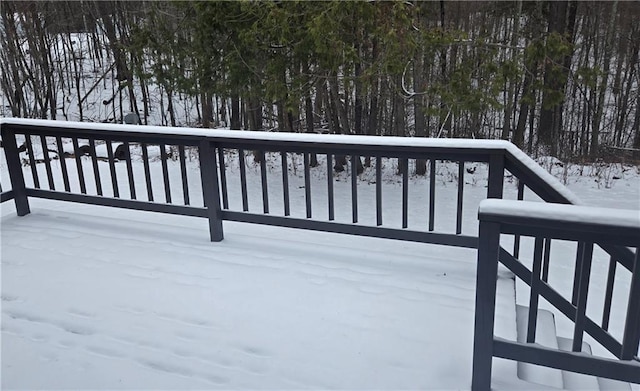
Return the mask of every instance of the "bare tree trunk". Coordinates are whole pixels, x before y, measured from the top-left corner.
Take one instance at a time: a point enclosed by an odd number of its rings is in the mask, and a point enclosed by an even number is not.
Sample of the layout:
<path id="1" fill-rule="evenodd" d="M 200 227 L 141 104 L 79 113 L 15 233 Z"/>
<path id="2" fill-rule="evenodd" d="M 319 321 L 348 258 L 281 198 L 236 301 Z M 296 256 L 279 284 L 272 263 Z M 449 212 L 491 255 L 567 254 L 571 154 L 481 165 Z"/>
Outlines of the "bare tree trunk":
<path id="1" fill-rule="evenodd" d="M 590 153 L 592 157 L 597 156 L 599 152 L 600 136 L 601 129 L 600 128 L 604 109 L 605 93 L 607 89 L 612 51 L 612 39 L 615 34 L 613 30 L 616 17 L 618 0 L 615 0 L 612 4 L 610 17 L 606 32 L 603 65 L 603 74 L 601 82 L 598 87 L 599 91 L 596 106 L 596 111 L 593 120 Z"/>

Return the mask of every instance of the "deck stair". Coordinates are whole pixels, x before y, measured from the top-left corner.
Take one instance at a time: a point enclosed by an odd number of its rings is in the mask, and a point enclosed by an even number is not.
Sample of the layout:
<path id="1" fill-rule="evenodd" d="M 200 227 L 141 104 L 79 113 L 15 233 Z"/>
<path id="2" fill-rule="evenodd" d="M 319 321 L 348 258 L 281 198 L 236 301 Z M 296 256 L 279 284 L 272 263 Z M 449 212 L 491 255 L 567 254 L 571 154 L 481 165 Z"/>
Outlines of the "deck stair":
<path id="1" fill-rule="evenodd" d="M 594 390 L 609 391 L 618 390 L 631 391 L 631 387 L 628 383 L 566 371 L 520 362 L 517 365 L 518 378 L 525 381 L 556 389 L 575 390 Z M 551 312 L 539 308 L 535 342 L 545 347 L 567 351 L 571 351 L 572 339 L 557 336 L 554 316 Z M 528 312 L 528 307 L 516 305 L 517 341 L 523 344 L 526 340 Z M 583 341 L 582 348 L 582 353 L 592 355 L 591 346 Z"/>

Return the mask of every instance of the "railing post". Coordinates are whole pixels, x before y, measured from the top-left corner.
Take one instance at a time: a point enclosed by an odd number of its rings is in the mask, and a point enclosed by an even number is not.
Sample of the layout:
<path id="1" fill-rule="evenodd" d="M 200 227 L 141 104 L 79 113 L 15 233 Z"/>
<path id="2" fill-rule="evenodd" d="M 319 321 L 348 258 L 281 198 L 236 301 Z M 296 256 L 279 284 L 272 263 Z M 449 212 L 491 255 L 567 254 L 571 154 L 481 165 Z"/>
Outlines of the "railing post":
<path id="1" fill-rule="evenodd" d="M 636 248 L 634 271 L 633 269 L 625 326 L 621 354 L 620 358 L 624 360 L 630 360 L 638 354 L 638 348 L 640 341 L 640 246 Z"/>
<path id="2" fill-rule="evenodd" d="M 498 223 L 480 221 L 477 268 L 474 337 L 472 378 L 472 391 L 490 391 L 493 351 L 496 292 L 499 250 L 500 228 Z"/>
<path id="3" fill-rule="evenodd" d="M 30 210 L 28 200 L 26 193 L 26 187 L 16 141 L 16 136 L 15 132 L 7 128 L 2 128 L 2 134 L 3 146 L 5 151 L 8 169 L 13 192 L 16 209 L 18 216 L 23 216 L 30 213 Z M 25 135 L 25 137 L 29 137 L 29 135 Z"/>
<path id="4" fill-rule="evenodd" d="M 211 142 L 207 140 L 203 140 L 199 146 L 199 162 L 201 174 L 203 197 L 204 203 L 207 209 L 207 215 L 209 223 L 210 237 L 211 241 L 218 242 L 223 240 L 223 228 L 222 223 L 219 184 L 216 159 L 215 150 Z"/>
<path id="5" fill-rule="evenodd" d="M 487 198 L 494 198 L 503 199 L 504 166 L 504 155 L 496 153 L 491 155 L 489 160 L 488 189 Z"/>

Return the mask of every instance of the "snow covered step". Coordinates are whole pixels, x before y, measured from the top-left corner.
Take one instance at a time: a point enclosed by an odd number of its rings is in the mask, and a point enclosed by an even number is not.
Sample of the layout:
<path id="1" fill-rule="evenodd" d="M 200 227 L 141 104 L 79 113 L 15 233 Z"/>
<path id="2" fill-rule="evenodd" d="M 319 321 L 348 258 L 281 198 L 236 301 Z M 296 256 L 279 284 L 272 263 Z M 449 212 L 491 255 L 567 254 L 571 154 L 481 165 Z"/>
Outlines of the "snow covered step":
<path id="1" fill-rule="evenodd" d="M 562 371 L 562 373 L 565 389 L 570 390 L 599 390 L 600 388 L 597 377 L 568 371 Z M 572 352 L 572 339 L 561 337 L 557 337 L 558 346 L 560 350 Z M 582 353 L 592 354 L 591 347 L 587 343 L 582 342 Z"/>
<path id="2" fill-rule="evenodd" d="M 597 378 L 592 376 L 566 371 L 562 371 L 565 389 L 572 390 L 592 390 L 611 391 L 618 390 L 631 391 L 631 386 L 629 383 L 603 378 Z M 568 338 L 558 337 L 557 339 L 560 350 L 571 351 L 572 347 L 572 340 Z M 584 342 L 582 343 L 582 352 L 589 354 L 592 354 L 592 350 L 590 345 Z"/>
<path id="3" fill-rule="evenodd" d="M 518 377 L 523 380 L 530 382 L 560 389 L 564 388 L 562 372 L 557 369 L 519 362 L 518 365 Z M 539 309 L 537 317 L 536 337 L 535 342 L 540 345 L 554 349 L 558 349 L 558 344 L 554 318 L 552 313 L 548 311 Z M 526 342 L 528 316 L 529 308 L 524 306 L 516 305 L 517 341 L 521 343 Z"/>
<path id="4" fill-rule="evenodd" d="M 599 387 L 601 391 L 631 391 L 632 389 L 630 384 L 628 383 L 610 379 L 602 378 L 598 378 Z"/>

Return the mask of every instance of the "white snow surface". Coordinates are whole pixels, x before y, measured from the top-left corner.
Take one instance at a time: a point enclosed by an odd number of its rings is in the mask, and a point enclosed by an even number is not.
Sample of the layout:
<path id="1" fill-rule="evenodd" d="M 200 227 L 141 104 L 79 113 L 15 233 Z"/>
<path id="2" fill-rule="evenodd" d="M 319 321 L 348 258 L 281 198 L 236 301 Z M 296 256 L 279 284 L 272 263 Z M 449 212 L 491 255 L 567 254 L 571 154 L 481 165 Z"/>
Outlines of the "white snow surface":
<path id="1" fill-rule="evenodd" d="M 210 243 L 205 220 L 34 200 L 30 216 L 17 217 L 9 205 L 2 208 L 2 388 L 133 389 L 464 389 L 469 388 L 473 326 L 475 251 L 250 225 L 225 223 L 226 240 L 219 243 Z M 514 299 L 513 281 L 506 276 L 499 279 L 502 306 L 498 327 L 509 327 Z"/>
<path id="2" fill-rule="evenodd" d="M 640 229 L 640 211 L 634 210 L 616 209 L 559 204 L 555 204 L 510 200 L 488 199 L 480 202 L 479 209 L 479 214 L 487 214 L 499 216 L 504 216 L 527 217 L 556 221 L 560 224 L 564 222 L 567 223 L 587 223 L 604 226 L 619 226 L 637 229 Z"/>

